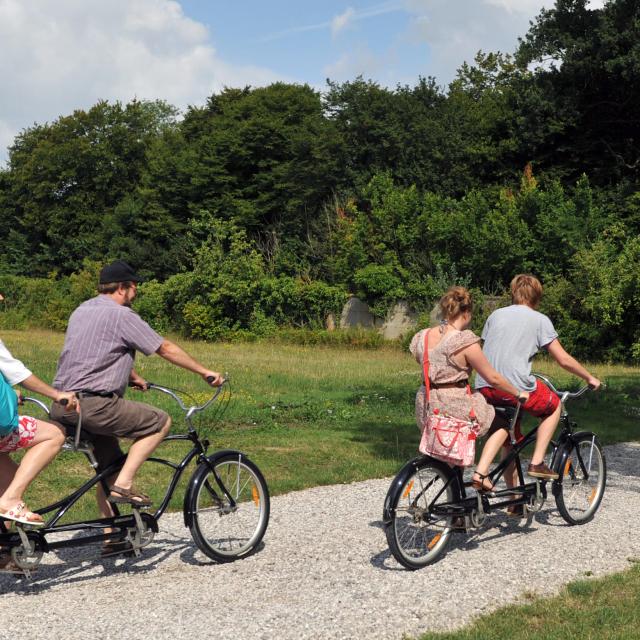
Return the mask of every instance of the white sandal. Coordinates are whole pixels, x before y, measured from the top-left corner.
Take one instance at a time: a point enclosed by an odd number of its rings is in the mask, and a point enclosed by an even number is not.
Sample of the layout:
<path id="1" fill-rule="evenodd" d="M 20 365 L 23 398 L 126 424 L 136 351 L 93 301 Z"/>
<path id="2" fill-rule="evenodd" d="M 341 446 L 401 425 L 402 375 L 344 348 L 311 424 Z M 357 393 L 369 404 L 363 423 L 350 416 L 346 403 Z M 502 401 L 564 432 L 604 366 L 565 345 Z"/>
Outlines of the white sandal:
<path id="1" fill-rule="evenodd" d="M 12 508 L 5 511 L 0 511 L 0 518 L 14 521 L 23 524 L 34 526 L 44 526 L 44 520 L 40 515 L 30 511 L 27 507 L 25 503 L 21 501 Z"/>

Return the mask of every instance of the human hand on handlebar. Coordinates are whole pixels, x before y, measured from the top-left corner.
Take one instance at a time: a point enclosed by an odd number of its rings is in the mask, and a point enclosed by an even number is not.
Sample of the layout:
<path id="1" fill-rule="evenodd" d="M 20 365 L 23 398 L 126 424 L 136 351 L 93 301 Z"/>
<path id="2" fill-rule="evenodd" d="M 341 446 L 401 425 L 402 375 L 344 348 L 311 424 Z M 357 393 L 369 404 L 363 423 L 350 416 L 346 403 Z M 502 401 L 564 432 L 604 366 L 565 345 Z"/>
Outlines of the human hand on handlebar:
<path id="1" fill-rule="evenodd" d="M 129 380 L 129 385 L 136 390 L 141 391 L 148 391 L 148 386 L 147 381 L 138 374 L 132 369 Z"/>
<path id="2" fill-rule="evenodd" d="M 526 404 L 529 398 L 530 394 L 529 392 L 525 391 L 521 391 L 518 395 L 518 402 L 522 405 Z"/>
<path id="3" fill-rule="evenodd" d="M 591 376 L 587 379 L 587 383 L 591 388 L 591 389 L 595 391 L 599 389 L 602 385 L 601 381 L 597 378 Z"/>
<path id="4" fill-rule="evenodd" d="M 210 385 L 216 387 L 222 385 L 224 381 L 224 379 L 221 373 L 213 371 L 206 371 L 201 374 L 204 380 Z"/>
<path id="5" fill-rule="evenodd" d="M 77 410 L 78 406 L 78 400 L 74 392 L 67 392 L 61 391 L 57 395 L 54 401 L 66 407 L 67 410 Z"/>

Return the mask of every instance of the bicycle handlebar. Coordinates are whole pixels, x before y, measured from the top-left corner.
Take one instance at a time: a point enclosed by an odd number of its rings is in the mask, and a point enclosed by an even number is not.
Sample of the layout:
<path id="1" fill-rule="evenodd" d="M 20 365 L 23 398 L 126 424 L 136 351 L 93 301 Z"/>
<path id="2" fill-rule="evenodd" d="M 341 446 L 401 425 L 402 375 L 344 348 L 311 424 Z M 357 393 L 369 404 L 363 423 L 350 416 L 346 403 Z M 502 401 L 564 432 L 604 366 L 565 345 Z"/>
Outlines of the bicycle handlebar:
<path id="1" fill-rule="evenodd" d="M 558 395 L 563 403 L 569 399 L 574 399 L 580 397 L 590 390 L 594 390 L 591 386 L 587 384 L 583 386 L 575 392 L 567 391 L 561 391 L 556 388 L 551 381 L 547 377 L 540 374 L 534 373 L 533 376 L 543 381 L 552 391 Z"/>
<path id="2" fill-rule="evenodd" d="M 211 398 L 210 398 L 203 404 L 199 406 L 195 406 L 187 407 L 182 400 L 173 390 L 151 382 L 147 382 L 147 389 L 159 391 L 172 397 L 177 402 L 181 409 L 185 412 L 187 417 L 189 417 L 206 409 L 209 405 L 215 401 L 222 391 L 227 382 L 226 378 L 223 383 L 216 388 Z M 212 382 L 214 378 L 210 375 L 207 379 L 208 382 Z"/>

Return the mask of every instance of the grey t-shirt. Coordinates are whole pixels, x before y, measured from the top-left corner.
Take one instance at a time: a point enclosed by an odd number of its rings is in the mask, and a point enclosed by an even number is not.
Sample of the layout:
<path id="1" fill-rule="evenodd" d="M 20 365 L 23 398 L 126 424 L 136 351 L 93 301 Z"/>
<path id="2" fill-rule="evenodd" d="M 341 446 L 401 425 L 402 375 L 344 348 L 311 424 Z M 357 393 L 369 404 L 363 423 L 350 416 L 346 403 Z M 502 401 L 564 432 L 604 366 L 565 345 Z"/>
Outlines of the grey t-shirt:
<path id="1" fill-rule="evenodd" d="M 558 337 L 551 320 L 547 316 L 524 305 L 513 305 L 495 310 L 486 321 L 481 337 L 484 341 L 483 351 L 492 367 L 520 390 L 533 391 L 536 385 L 535 379 L 531 374 L 531 361 L 538 351 L 547 346 Z M 478 374 L 475 383 L 476 389 L 490 385 Z"/>
<path id="2" fill-rule="evenodd" d="M 137 350 L 148 356 L 158 350 L 164 340 L 138 314 L 128 307 L 117 303 L 109 295 L 99 295 L 79 305 L 70 317 L 62 352 L 59 359 L 57 371 L 53 386 L 58 389 L 77 391 L 86 390 L 101 392 L 114 392 L 121 396 L 125 393 Z"/>

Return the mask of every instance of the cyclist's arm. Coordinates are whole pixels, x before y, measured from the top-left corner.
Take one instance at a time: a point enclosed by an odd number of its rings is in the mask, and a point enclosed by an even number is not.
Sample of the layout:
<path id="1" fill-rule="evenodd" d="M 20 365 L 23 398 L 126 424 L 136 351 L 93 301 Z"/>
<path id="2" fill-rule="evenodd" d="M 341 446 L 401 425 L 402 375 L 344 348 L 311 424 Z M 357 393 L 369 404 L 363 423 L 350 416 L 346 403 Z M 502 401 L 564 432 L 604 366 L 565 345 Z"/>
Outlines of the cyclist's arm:
<path id="1" fill-rule="evenodd" d="M 591 387 L 595 389 L 599 388 L 601 384 L 600 380 L 591 375 L 578 361 L 565 351 L 558 339 L 554 339 L 550 344 L 546 346 L 548 352 L 561 367 L 586 381 Z"/>
<path id="2" fill-rule="evenodd" d="M 69 403 L 69 408 L 73 408 L 75 405 L 75 395 L 71 392 L 58 391 L 43 381 L 33 374 L 32 374 L 18 384 L 33 392 L 41 394 L 58 402 L 66 398 Z"/>
<path id="3" fill-rule="evenodd" d="M 481 375 L 484 380 L 492 387 L 497 388 L 516 397 L 521 397 L 528 398 L 528 392 L 519 390 L 515 387 L 505 378 L 492 368 L 482 350 L 479 343 L 474 343 L 459 353 L 463 355 L 470 366 Z"/>
<path id="4" fill-rule="evenodd" d="M 176 344 L 165 338 L 156 353 L 173 364 L 193 372 L 201 376 L 205 381 L 214 386 L 219 386 L 224 381 L 220 373 L 207 369 L 199 363 Z M 207 380 L 208 377 L 214 377 L 213 382 L 209 383 Z"/>

